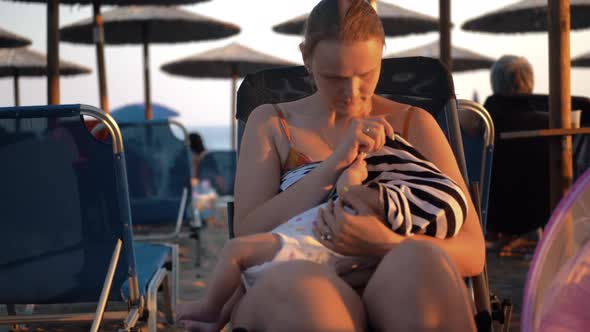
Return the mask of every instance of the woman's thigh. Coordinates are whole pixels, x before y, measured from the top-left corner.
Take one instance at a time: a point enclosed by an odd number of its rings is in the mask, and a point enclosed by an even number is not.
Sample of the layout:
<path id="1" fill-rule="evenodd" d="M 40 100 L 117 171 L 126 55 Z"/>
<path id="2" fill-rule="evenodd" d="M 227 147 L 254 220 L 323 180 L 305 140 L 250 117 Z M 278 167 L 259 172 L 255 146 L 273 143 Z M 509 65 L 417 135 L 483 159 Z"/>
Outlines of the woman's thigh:
<path id="1" fill-rule="evenodd" d="M 367 285 L 363 297 L 370 325 L 380 331 L 421 331 L 425 330 L 448 331 L 475 331 L 472 306 L 464 282 L 453 263 L 443 251 L 434 245 L 424 241 L 406 240 L 385 256 Z"/>
<path id="2" fill-rule="evenodd" d="M 335 273 L 324 266 L 315 263 L 303 261 L 295 261 L 278 264 L 269 268 L 263 276 L 249 289 L 236 307 L 232 316 L 232 326 L 245 328 L 252 331 L 365 331 L 366 322 L 363 305 L 361 300 L 354 290 L 338 277 Z"/>

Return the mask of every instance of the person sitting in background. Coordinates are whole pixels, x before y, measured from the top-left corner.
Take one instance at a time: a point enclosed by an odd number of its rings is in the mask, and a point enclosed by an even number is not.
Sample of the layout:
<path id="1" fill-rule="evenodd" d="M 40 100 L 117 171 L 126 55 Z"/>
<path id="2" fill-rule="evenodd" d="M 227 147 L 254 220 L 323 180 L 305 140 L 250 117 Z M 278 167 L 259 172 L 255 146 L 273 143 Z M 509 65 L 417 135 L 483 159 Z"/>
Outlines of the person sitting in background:
<path id="1" fill-rule="evenodd" d="M 193 178 L 193 185 L 196 185 L 195 181 L 197 177 L 200 158 L 205 149 L 202 138 L 198 133 L 193 132 L 189 134 L 190 147 L 192 154 Z"/>
<path id="2" fill-rule="evenodd" d="M 500 240 L 495 244 L 501 256 L 519 253 L 531 254 L 531 243 L 523 235 L 542 227 L 549 217 L 548 174 L 548 142 L 537 139 L 500 140 L 500 133 L 505 132 L 540 129 L 548 128 L 548 112 L 531 108 L 526 96 L 532 94 L 534 87 L 534 76 L 533 67 L 525 57 L 511 55 L 504 55 L 494 63 L 491 69 L 491 86 L 494 94 L 485 101 L 484 106 L 489 112 L 494 122 L 496 138 L 492 170 L 488 219 L 488 240 Z"/>
<path id="3" fill-rule="evenodd" d="M 197 204 L 195 208 L 206 225 L 220 225 L 217 220 L 215 207 L 218 196 L 208 179 L 199 182 L 200 175 L 203 171 L 202 166 L 200 170 L 200 162 L 202 157 L 206 152 L 203 140 L 200 134 L 194 132 L 189 134 L 189 138 L 192 155 L 193 176 L 192 179 L 193 193 L 194 203 Z"/>

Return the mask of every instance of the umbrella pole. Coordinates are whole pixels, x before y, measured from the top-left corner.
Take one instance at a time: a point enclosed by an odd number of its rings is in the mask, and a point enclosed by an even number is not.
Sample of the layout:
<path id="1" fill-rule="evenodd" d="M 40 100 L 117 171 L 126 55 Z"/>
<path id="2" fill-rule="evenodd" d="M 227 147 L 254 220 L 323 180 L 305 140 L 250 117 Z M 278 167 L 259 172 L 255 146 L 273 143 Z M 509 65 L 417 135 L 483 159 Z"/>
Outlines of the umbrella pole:
<path id="1" fill-rule="evenodd" d="M 452 72 L 451 44 L 451 17 L 450 4 L 451 0 L 439 0 L 439 36 L 440 34 L 439 44 L 440 52 L 439 50 L 440 58 L 441 62 L 445 65 L 449 72 Z"/>
<path id="2" fill-rule="evenodd" d="M 549 116 L 550 128 L 571 128 L 570 51 L 570 5 L 568 0 L 548 0 L 549 57 L 549 75 L 550 89 L 549 102 L 550 112 Z M 571 185 L 573 180 L 572 149 L 572 136 L 563 136 L 550 141 L 550 166 L 551 208 L 553 209 Z"/>
<path id="3" fill-rule="evenodd" d="M 236 138 L 236 121 L 235 117 L 236 111 L 236 105 L 237 81 L 238 77 L 236 65 L 232 66 L 231 89 L 231 103 L 230 112 L 231 110 L 230 119 L 231 127 L 230 125 L 231 134 L 230 132 L 231 146 L 231 150 L 236 150 L 237 141 Z"/>
<path id="4" fill-rule="evenodd" d="M 93 3 L 94 38 L 96 49 L 96 54 L 98 74 L 99 91 L 100 105 L 101 109 L 107 113 L 109 113 L 108 95 L 107 91 L 106 76 L 104 53 L 104 34 L 103 17 L 100 11 L 100 0 L 94 0 Z"/>
<path id="5" fill-rule="evenodd" d="M 144 77 L 144 84 L 145 106 L 145 116 L 146 120 L 153 120 L 153 114 L 151 101 L 150 86 L 149 55 L 149 46 L 148 42 L 149 28 L 148 24 L 142 24 L 143 44 L 143 55 Z"/>
<path id="6" fill-rule="evenodd" d="M 19 105 L 20 107 L 20 100 L 19 81 L 18 82 L 19 78 L 18 72 L 15 72 L 13 77 L 13 81 L 14 99 L 14 105 L 18 107 Z"/>
<path id="7" fill-rule="evenodd" d="M 59 24 L 59 0 L 50 0 L 47 4 L 47 79 L 48 77 L 47 92 L 48 104 L 59 104 L 60 102 L 59 65 L 59 32 L 58 28 Z"/>

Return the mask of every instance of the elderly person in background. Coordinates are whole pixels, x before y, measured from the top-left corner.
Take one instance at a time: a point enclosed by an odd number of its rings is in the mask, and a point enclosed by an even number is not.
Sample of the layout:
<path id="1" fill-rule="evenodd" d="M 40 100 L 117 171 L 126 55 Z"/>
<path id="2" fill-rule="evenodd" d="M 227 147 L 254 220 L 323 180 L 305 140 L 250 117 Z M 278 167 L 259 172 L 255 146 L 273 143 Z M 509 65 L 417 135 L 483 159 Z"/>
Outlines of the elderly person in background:
<path id="1" fill-rule="evenodd" d="M 531 94 L 534 87 L 534 75 L 532 66 L 528 60 L 522 56 L 510 55 L 505 55 L 500 58 L 492 65 L 490 80 L 493 94 L 503 95 L 522 94 Z M 479 135 L 483 129 L 481 121 L 477 116 L 470 112 L 459 112 L 460 122 L 463 132 L 470 136 Z"/>
<path id="2" fill-rule="evenodd" d="M 504 55 L 494 63 L 491 69 L 491 83 L 493 94 L 531 94 L 534 87 L 534 75 L 532 66 L 528 60 L 524 57 L 512 55 Z"/>

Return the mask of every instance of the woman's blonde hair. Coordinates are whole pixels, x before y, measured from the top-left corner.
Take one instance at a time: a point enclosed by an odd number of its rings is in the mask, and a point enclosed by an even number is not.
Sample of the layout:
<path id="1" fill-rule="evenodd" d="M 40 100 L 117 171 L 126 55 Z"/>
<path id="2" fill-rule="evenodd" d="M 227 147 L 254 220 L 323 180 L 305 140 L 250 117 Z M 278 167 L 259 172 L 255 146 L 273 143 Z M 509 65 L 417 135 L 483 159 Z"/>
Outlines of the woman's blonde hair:
<path id="1" fill-rule="evenodd" d="M 372 6 L 366 0 L 321 0 L 313 9 L 309 15 L 306 23 L 303 43 L 301 49 L 304 57 L 310 56 L 318 43 L 323 40 L 348 41 L 363 41 L 375 38 L 385 44 L 384 30 L 380 19 Z"/>

